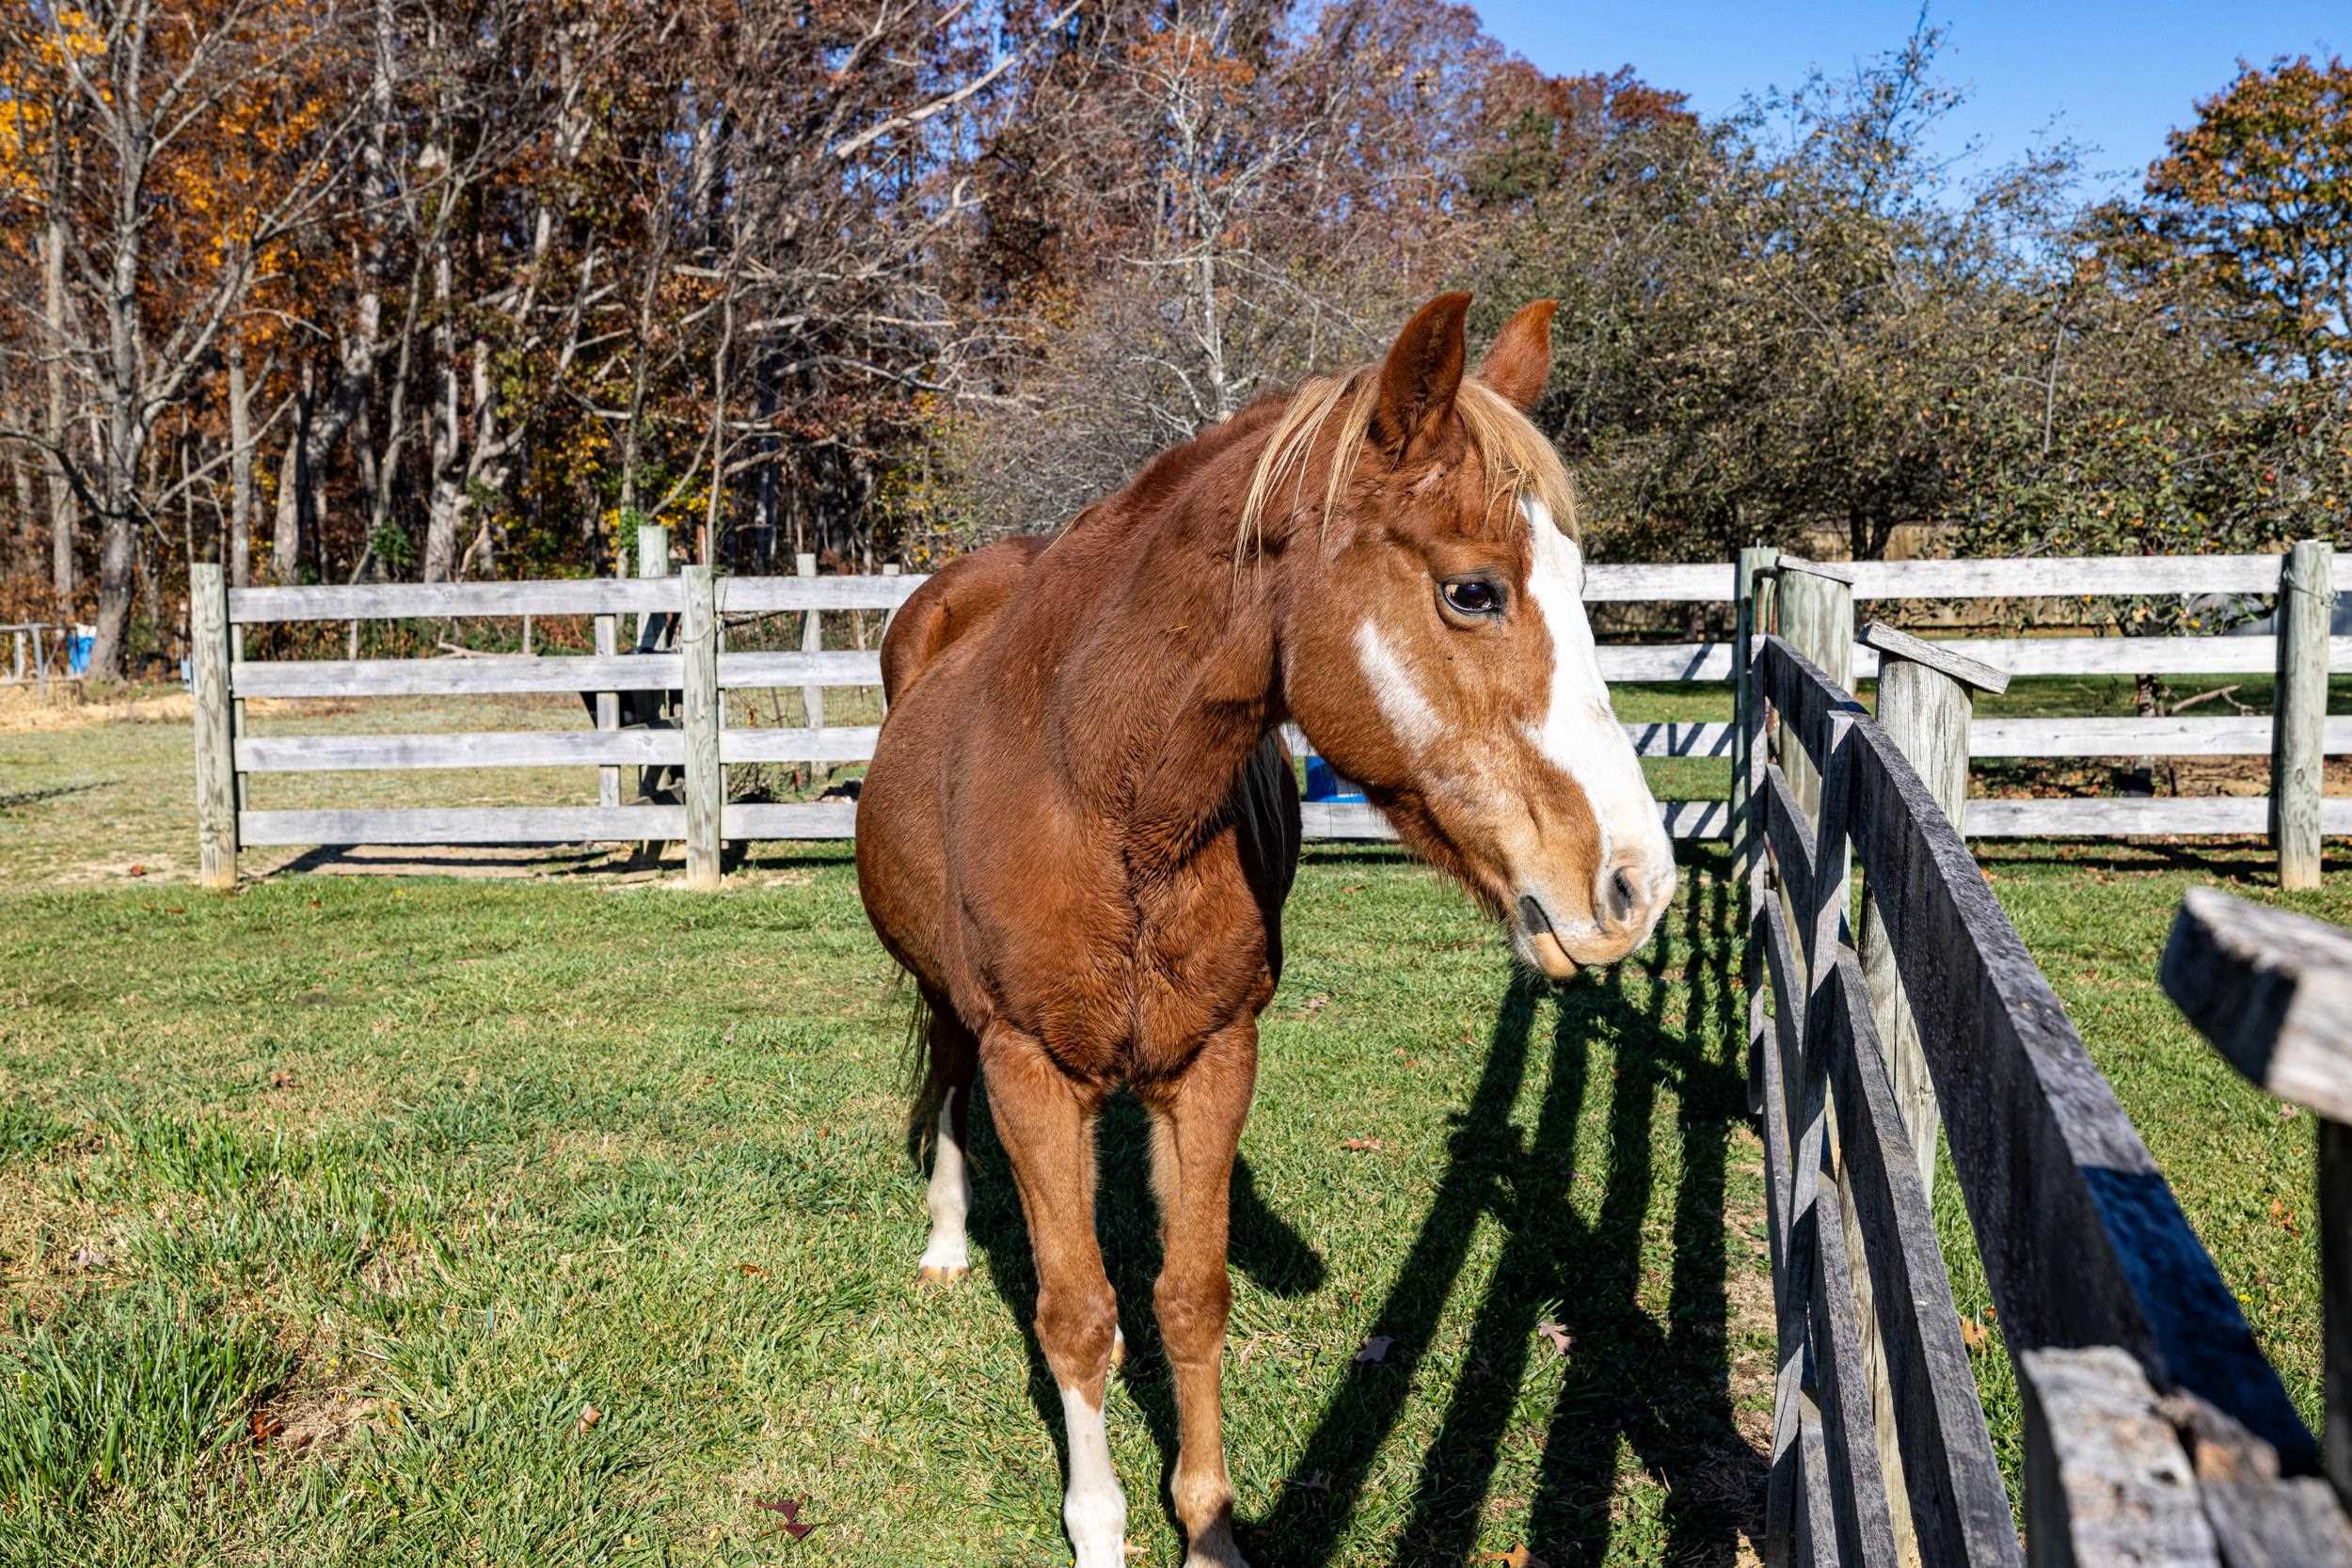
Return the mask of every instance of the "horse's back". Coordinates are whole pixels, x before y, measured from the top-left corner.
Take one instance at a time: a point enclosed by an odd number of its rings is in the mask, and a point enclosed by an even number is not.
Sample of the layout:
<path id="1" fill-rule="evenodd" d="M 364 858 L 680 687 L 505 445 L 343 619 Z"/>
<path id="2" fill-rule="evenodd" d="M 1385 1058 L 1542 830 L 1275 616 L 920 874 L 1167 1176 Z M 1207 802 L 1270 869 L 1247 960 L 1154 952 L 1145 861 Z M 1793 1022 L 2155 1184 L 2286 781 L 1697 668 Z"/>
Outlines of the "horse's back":
<path id="1" fill-rule="evenodd" d="M 931 577 L 908 597 L 893 617 L 880 654 L 885 702 L 897 703 L 949 646 L 971 636 L 1001 611 L 1049 541 L 1030 535 L 1005 540 L 955 561 Z"/>

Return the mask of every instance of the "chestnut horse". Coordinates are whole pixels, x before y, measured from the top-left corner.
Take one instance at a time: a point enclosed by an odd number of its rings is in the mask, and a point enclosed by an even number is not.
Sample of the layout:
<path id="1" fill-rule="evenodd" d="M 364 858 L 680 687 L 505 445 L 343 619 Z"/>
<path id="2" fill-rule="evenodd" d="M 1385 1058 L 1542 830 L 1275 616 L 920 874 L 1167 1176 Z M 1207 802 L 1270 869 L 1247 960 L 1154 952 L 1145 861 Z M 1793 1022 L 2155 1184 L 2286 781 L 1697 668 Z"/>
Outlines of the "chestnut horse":
<path id="1" fill-rule="evenodd" d="M 1106 1099 L 1125 1085 L 1147 1109 L 1165 1255 L 1153 1295 L 1179 1405 L 1180 1448 L 1169 1490 L 1192 1565 L 1240 1565 L 1219 1423 L 1230 1184 L 1255 1074 L 1258 1023 L 1281 967 L 1280 912 L 1298 858 L 1299 804 L 1279 725 L 1293 720 L 1334 768 L 1360 784 L 1409 847 L 1460 881 L 1506 926 L 1518 956 L 1554 979 L 1621 958 L 1645 942 L 1675 889 L 1672 850 L 1630 744 L 1613 718 L 1581 598 L 1582 565 L 1565 469 L 1525 414 L 1549 374 L 1552 302 L 1528 306 L 1505 325 L 1475 376 L 1465 377 L 1465 293 L 1422 307 L 1377 366 L 1262 402 L 1161 456 L 1050 542 L 1010 540 L 955 562 L 907 599 L 882 645 L 888 712 L 860 801 L 856 853 L 863 900 L 884 946 L 919 982 L 927 1063 L 916 1127 L 936 1120 L 924 1279 L 946 1281 L 966 1272 L 965 1120 L 977 1074 L 1009 1163 L 1036 1256 L 1036 1336 L 1060 1393 L 1069 1446 L 1064 1519 L 1080 1568 L 1123 1568 L 1126 1505 L 1111 1467 L 1103 1411 L 1119 1328 L 1095 1228 L 1096 1122 Z"/>

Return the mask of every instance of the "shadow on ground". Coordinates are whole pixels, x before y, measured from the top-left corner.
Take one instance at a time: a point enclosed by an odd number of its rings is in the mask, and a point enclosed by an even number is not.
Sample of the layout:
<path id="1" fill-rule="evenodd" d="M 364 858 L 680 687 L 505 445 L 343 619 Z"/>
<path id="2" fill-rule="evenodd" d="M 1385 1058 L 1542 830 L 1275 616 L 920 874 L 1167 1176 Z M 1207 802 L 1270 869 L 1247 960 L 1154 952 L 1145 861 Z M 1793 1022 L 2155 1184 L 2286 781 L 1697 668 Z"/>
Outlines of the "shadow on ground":
<path id="1" fill-rule="evenodd" d="M 1536 1325 L 1555 1314 L 1571 1338 L 1565 1381 L 1544 1424 L 1539 1481 L 1527 1508 L 1525 1537 L 1554 1568 L 1604 1562 L 1611 1550 L 1621 1442 L 1664 1489 L 1664 1562 L 1728 1566 L 1760 1528 L 1766 1462 L 1736 1427 L 1730 1386 L 1724 1207 L 1729 1138 L 1745 1113 L 1744 1077 L 1729 1042 L 1739 1040 L 1734 884 L 1712 857 L 1686 865 L 1687 889 L 1657 942 L 1634 963 L 1648 972 L 1637 1005 L 1620 969 L 1556 990 L 1521 976 L 1501 996 L 1480 1080 L 1454 1120 L 1447 1163 L 1383 1302 L 1365 1322 L 1398 1346 L 1377 1377 L 1343 1365 L 1272 1511 L 1241 1524 L 1242 1544 L 1258 1568 L 1315 1568 L 1333 1560 L 1382 1449 L 1413 1401 L 1441 1396 L 1410 1375 L 1409 1348 L 1429 1345 L 1462 1283 L 1481 1223 L 1502 1227 L 1504 1252 L 1477 1306 L 1462 1374 L 1443 1394 L 1446 1413 L 1420 1465 L 1407 1524 L 1395 1539 L 1395 1562 L 1455 1567 L 1470 1558 L 1531 1355 L 1550 1353 Z M 1129 1350 L 1125 1379 L 1163 1453 L 1160 1507 L 1176 1454 L 1176 1417 L 1150 1309 L 1156 1246 L 1110 1244 L 1105 1251 Z M 1319 1289 L 1325 1270 L 1313 1249 L 1257 1195 L 1245 1150 L 1235 1180 L 1232 1264 L 1263 1287 L 1287 1296 Z M 1152 1237 L 1142 1112 L 1122 1097 L 1105 1116 L 1100 1224 L 1107 1239 Z M 1670 1280 L 1663 1322 L 1642 1305 L 1644 1221 L 1653 1195 L 1653 1120 L 1661 1088 L 1677 1097 L 1681 1174 L 1672 1222 Z M 1030 1322 L 1036 1283 L 1011 1183 L 982 1178 L 976 1192 L 972 1233 L 1015 1321 Z M 1614 1049 L 1601 1199 L 1591 1219 L 1569 1197 L 1597 1039 Z M 1032 1334 L 1030 1390 L 1041 1420 L 1062 1447 L 1058 1398 Z M 1512 1118 L 1531 1070 L 1548 1074 L 1532 1132 Z M 992 1132 L 975 1118 L 976 1153 L 1000 1171 Z M 1675 995 L 1687 998 L 1679 1021 L 1664 1016 Z"/>

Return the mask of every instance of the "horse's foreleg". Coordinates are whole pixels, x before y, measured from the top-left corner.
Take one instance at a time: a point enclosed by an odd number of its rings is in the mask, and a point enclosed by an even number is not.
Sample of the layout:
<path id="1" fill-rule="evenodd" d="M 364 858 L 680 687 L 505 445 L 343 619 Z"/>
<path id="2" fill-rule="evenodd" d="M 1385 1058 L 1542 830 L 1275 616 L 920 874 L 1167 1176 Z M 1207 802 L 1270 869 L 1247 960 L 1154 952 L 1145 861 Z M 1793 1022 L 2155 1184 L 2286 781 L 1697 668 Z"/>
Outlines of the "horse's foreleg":
<path id="1" fill-rule="evenodd" d="M 1180 1421 L 1180 1445 L 1170 1495 L 1187 1539 L 1186 1568 L 1246 1568 L 1232 1534 L 1232 1493 L 1225 1461 L 1221 1429 L 1221 1358 L 1231 1300 L 1227 1258 L 1232 1172 L 1254 1083 L 1257 1026 L 1250 1019 L 1213 1037 L 1170 1090 L 1154 1096 L 1153 1181 L 1163 1213 L 1164 1262 L 1154 1291 L 1156 1312 L 1172 1370 Z"/>
<path id="2" fill-rule="evenodd" d="M 999 1025 L 983 1037 L 980 1058 L 989 1083 L 991 1115 L 1015 1177 L 1029 1231 L 1038 1276 L 1035 1331 L 1060 1394 L 1068 1438 L 1069 1470 L 1063 1515 L 1079 1568 L 1125 1568 L 1125 1502 L 1112 1467 L 1104 1411 L 1117 1326 L 1116 1302 L 1103 1264 L 1095 1228 L 1095 1112 L 1091 1103 L 1034 1039 Z"/>

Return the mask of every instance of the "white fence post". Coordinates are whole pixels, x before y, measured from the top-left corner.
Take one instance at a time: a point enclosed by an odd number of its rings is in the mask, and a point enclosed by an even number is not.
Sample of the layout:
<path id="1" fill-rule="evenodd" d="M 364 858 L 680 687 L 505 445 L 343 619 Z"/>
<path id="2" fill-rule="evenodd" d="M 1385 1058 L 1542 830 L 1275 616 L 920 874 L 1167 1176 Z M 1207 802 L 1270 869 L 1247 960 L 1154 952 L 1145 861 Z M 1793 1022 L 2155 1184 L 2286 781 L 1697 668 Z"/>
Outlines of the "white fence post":
<path id="1" fill-rule="evenodd" d="M 683 569 L 684 609 L 678 642 L 683 660 L 682 705 L 686 747 L 683 777 L 686 820 L 686 876 L 689 888 L 707 891 L 720 886 L 722 814 L 724 794 L 723 770 L 720 761 L 720 693 L 718 684 L 718 630 L 712 569 L 707 564 L 693 564 Z"/>
<path id="2" fill-rule="evenodd" d="M 2005 672 L 1874 622 L 1863 628 L 1857 641 L 1880 653 L 1876 717 L 1883 730 L 1915 768 L 1954 831 L 1963 833 L 1969 777 L 1969 736 L 1975 690 L 2002 692 L 2010 682 Z M 1916 1025 L 1903 992 L 1892 948 L 1873 897 L 1865 897 L 1858 950 L 1896 1100 L 1909 1135 L 1924 1190 L 1933 1192 L 1940 1111 Z"/>
<path id="3" fill-rule="evenodd" d="M 238 842 L 238 792 L 235 776 L 228 610 L 223 568 L 215 562 L 191 564 L 190 588 L 191 675 L 195 715 L 196 787 L 200 883 L 209 888 L 230 888 L 236 882 Z"/>
<path id="4" fill-rule="evenodd" d="M 811 685 L 803 689 L 804 721 L 814 740 L 825 722 L 822 686 Z M 802 646 L 803 652 L 816 653 L 823 651 L 819 613 L 813 606 L 804 612 Z M 800 552 L 795 557 L 796 575 L 803 579 L 815 578 L 817 570 L 817 556 L 813 553 Z M 810 777 L 813 784 L 825 765 L 822 757 L 813 753 L 821 749 L 813 746 L 810 763 Z"/>
<path id="5" fill-rule="evenodd" d="M 2281 888 L 2309 889 L 2321 885 L 2322 810 L 2330 625 L 2334 607 L 2331 546 L 2325 541 L 2296 541 L 2281 562 L 2275 620 L 2278 659 L 2273 736 L 2270 817 Z"/>

